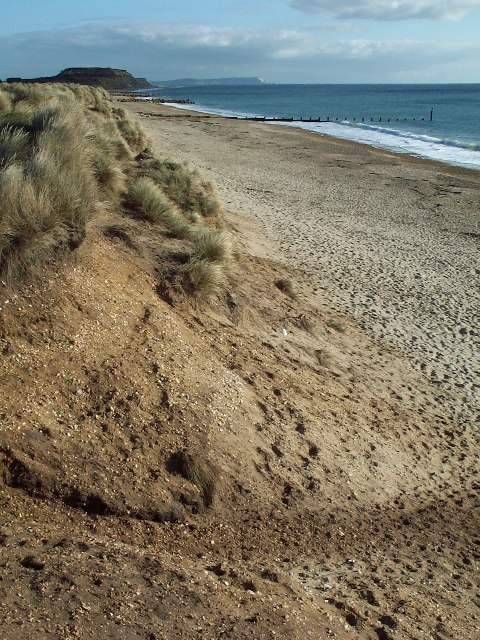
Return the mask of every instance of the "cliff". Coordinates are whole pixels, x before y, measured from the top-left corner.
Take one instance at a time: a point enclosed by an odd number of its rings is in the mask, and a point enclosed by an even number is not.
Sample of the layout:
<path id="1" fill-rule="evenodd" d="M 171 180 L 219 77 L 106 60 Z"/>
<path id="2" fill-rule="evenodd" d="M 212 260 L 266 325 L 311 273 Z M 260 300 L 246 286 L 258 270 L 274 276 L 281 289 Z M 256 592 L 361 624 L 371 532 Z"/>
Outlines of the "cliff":
<path id="1" fill-rule="evenodd" d="M 43 83 L 68 83 L 79 84 L 102 87 L 108 90 L 133 90 L 137 89 L 148 88 L 152 86 L 145 78 L 135 78 L 130 73 L 125 70 L 98 67 L 84 68 L 74 68 L 65 69 L 55 76 L 29 79 L 15 78 L 8 78 L 6 82 Z"/>

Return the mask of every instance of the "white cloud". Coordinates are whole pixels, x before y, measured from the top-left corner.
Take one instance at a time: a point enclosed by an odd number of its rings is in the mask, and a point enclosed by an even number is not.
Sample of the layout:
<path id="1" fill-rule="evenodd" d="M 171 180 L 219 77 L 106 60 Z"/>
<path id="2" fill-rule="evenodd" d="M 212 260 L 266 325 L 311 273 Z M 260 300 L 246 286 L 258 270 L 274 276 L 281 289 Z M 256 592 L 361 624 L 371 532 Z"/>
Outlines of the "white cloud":
<path id="1" fill-rule="evenodd" d="M 421 80 L 442 82 L 454 81 L 465 82 L 473 81 L 480 73 L 480 44 L 435 42 L 401 39 L 392 41 L 342 37 L 332 40 L 331 35 L 316 31 L 294 30 L 222 28 L 179 23 L 97 24 L 56 31 L 30 33 L 0 38 L 0 77 L 22 76 L 29 77 L 52 75 L 69 66 L 107 66 L 126 69 L 135 75 L 157 80 L 187 77 L 258 76 L 276 82 L 396 82 L 399 78 Z M 446 75 L 444 69 L 454 61 L 457 69 Z"/>
<path id="2" fill-rule="evenodd" d="M 325 22 L 323 23 L 312 23 L 303 25 L 302 29 L 306 31 L 330 32 L 345 33 L 354 33 L 362 32 L 358 25 L 354 25 L 350 23 L 340 22 Z"/>
<path id="3" fill-rule="evenodd" d="M 333 14 L 341 18 L 352 19 L 397 20 L 419 19 L 438 20 L 457 20 L 474 10 L 480 8 L 480 0 L 342 0 L 335 5 L 331 0 L 289 0 L 292 7 L 308 13 L 324 13 Z"/>

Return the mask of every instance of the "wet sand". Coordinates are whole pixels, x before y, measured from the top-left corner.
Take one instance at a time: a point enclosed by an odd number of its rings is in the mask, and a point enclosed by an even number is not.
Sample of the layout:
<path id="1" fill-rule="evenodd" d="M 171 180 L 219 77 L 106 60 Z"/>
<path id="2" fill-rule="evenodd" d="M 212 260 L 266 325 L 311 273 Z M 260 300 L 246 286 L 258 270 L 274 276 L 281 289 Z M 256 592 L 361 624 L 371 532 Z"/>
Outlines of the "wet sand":
<path id="1" fill-rule="evenodd" d="M 385 151 L 288 127 L 207 117 L 165 106 L 129 104 L 139 115 L 142 125 L 163 155 L 187 162 L 215 184 L 227 210 L 247 216 L 259 222 L 259 231 L 278 247 L 279 255 L 289 263 L 306 271 L 319 298 L 338 312 L 352 315 L 367 332 L 390 348 L 408 356 L 411 364 L 442 391 L 444 401 L 457 415 L 468 412 L 468 425 L 478 389 L 478 311 L 477 306 L 480 173 Z"/>

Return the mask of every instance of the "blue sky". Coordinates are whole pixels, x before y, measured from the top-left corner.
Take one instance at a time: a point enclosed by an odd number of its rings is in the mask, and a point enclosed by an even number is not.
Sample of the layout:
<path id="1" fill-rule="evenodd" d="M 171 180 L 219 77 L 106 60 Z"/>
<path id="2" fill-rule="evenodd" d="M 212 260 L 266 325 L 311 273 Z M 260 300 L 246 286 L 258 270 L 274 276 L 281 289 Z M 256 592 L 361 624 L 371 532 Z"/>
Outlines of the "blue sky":
<path id="1" fill-rule="evenodd" d="M 349 83 L 392 82 L 480 82 L 480 0 L 343 0 L 222 0 L 41 0 L 0 0 L 0 77 L 52 75 L 68 66 L 108 66 L 126 69 L 135 75 L 157 80 L 187 77 L 259 76 L 271 82 Z"/>

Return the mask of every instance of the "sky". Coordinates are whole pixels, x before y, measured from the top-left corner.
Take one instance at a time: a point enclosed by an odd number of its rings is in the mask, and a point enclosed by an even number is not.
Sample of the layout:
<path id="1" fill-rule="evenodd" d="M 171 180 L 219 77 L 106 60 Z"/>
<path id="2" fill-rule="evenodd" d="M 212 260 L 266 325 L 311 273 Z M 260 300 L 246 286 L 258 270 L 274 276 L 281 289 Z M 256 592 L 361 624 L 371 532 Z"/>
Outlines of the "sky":
<path id="1" fill-rule="evenodd" d="M 480 0 L 92 0 L 0 0 L 0 78 L 56 75 L 62 68 L 96 66 L 120 68 L 153 81 L 183 78 L 207 78 L 257 76 L 274 83 L 480 83 Z"/>

